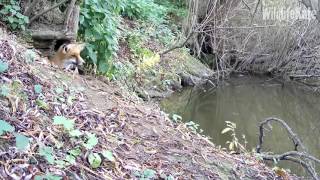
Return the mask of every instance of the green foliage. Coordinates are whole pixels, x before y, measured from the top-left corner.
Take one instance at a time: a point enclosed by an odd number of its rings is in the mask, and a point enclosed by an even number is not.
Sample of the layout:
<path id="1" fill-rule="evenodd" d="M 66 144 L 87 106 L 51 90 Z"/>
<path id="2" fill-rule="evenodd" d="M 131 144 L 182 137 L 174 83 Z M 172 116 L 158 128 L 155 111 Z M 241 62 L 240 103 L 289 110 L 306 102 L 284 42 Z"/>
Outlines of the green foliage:
<path id="1" fill-rule="evenodd" d="M 36 101 L 36 105 L 40 108 L 44 110 L 49 110 L 49 105 L 44 101 L 40 99 L 37 99 Z"/>
<path id="2" fill-rule="evenodd" d="M 0 94 L 2 96 L 7 97 L 8 96 L 10 92 L 10 88 L 7 87 L 9 86 L 3 85 L 2 84 L 0 91 L 1 89 Z"/>
<path id="3" fill-rule="evenodd" d="M 84 40 L 87 44 L 84 52 L 86 57 L 90 60 L 91 63 L 98 67 L 99 72 L 108 75 L 112 68 L 112 58 L 115 54 L 118 47 L 118 32 L 117 28 L 119 23 L 119 14 L 120 10 L 123 6 L 123 2 L 120 0 L 84 0 L 81 7 L 80 24 L 79 34 L 80 38 Z"/>
<path id="4" fill-rule="evenodd" d="M 8 69 L 8 63 L 4 62 L 1 60 L 0 61 L 0 74 L 4 72 Z"/>
<path id="5" fill-rule="evenodd" d="M 58 94 L 62 94 L 64 91 L 64 89 L 62 88 L 57 87 L 59 88 L 55 88 L 55 92 Z"/>
<path id="6" fill-rule="evenodd" d="M 159 23 L 163 21 L 163 17 L 165 13 L 165 8 L 156 4 L 155 4 L 153 0 L 126 0 L 124 8 L 122 12 L 122 15 L 129 17 L 130 19 L 134 19 L 147 20 L 153 22 L 157 22 Z"/>
<path id="7" fill-rule="evenodd" d="M 245 135 L 242 135 L 242 137 L 244 141 L 244 145 L 242 145 L 237 137 L 236 130 L 236 124 L 232 122 L 228 121 L 225 121 L 227 127 L 226 128 L 222 130 L 221 134 L 225 134 L 226 133 L 231 132 L 232 141 L 227 141 L 226 144 L 228 144 L 228 149 L 232 152 L 237 152 L 241 151 L 242 152 L 246 152 L 246 145 L 247 143 Z"/>
<path id="8" fill-rule="evenodd" d="M 114 156 L 113 155 L 112 151 L 107 150 L 103 150 L 105 151 L 102 151 L 102 155 L 107 159 L 112 162 L 116 161 L 115 160 Z"/>
<path id="9" fill-rule="evenodd" d="M 29 21 L 28 17 L 23 15 L 21 12 L 21 9 L 19 5 L 19 1 L 14 0 L 10 0 L 9 2 L 8 0 L 8 4 L 5 4 L 3 9 L 0 10 L 0 18 L 5 22 L 14 30 L 20 29 L 25 30 L 26 25 Z"/>
<path id="10" fill-rule="evenodd" d="M 179 115 L 175 114 L 173 114 L 171 118 L 173 121 L 174 122 L 176 123 L 181 121 L 182 119 L 183 118 Z"/>
<path id="11" fill-rule="evenodd" d="M 16 146 L 19 151 L 24 151 L 28 148 L 29 144 L 29 138 L 23 135 L 18 133 L 14 133 L 16 142 Z"/>
<path id="12" fill-rule="evenodd" d="M 84 145 L 83 146 L 88 149 L 92 149 L 97 143 L 98 145 L 98 140 L 96 136 L 94 135 L 96 134 L 87 133 L 87 142 L 82 144 Z"/>
<path id="13" fill-rule="evenodd" d="M 53 148 L 48 146 L 40 146 L 39 150 L 39 154 L 45 158 L 48 162 L 48 163 L 53 164 L 54 164 L 55 160 L 55 158 L 53 154 Z"/>
<path id="14" fill-rule="evenodd" d="M 39 94 L 42 93 L 42 86 L 39 84 L 38 84 L 34 86 L 34 89 L 35 93 Z"/>
<path id="15" fill-rule="evenodd" d="M 76 148 L 75 148 L 69 151 L 70 154 L 74 156 L 79 156 L 81 153 L 81 151 L 79 147 L 78 147 Z"/>
<path id="16" fill-rule="evenodd" d="M 88 157 L 88 159 L 89 163 L 92 168 L 98 168 L 100 165 L 102 161 L 100 155 L 97 153 L 90 153 Z"/>
<path id="17" fill-rule="evenodd" d="M 4 134 L 6 132 L 12 132 L 16 129 L 15 128 L 5 121 L 1 120 L 0 121 L 0 136 Z"/>
<path id="18" fill-rule="evenodd" d="M 29 63 L 34 62 L 34 61 L 36 57 L 36 53 L 32 50 L 30 50 L 28 49 L 25 53 L 26 62 Z"/>
<path id="19" fill-rule="evenodd" d="M 53 124 L 56 125 L 62 125 L 66 130 L 70 130 L 69 131 L 74 129 L 74 121 L 66 118 L 62 116 L 56 116 L 52 119 L 54 120 Z"/>
<path id="20" fill-rule="evenodd" d="M 36 175 L 34 179 L 35 180 L 61 180 L 62 178 L 63 177 L 56 176 L 50 173 L 45 174 L 47 175 L 41 175 L 43 176 Z"/>
<path id="21" fill-rule="evenodd" d="M 145 180 L 152 179 L 156 177 L 156 171 L 155 171 L 151 169 L 145 169 L 144 171 L 140 172 L 136 171 L 135 174 L 135 176 L 139 178 L 141 180 Z"/>
<path id="22" fill-rule="evenodd" d="M 198 132 L 196 131 L 198 130 L 200 125 L 192 121 L 188 121 L 190 122 L 185 123 L 186 126 L 194 132 Z M 202 131 L 204 130 L 200 129 L 200 133 L 204 132 Z"/>

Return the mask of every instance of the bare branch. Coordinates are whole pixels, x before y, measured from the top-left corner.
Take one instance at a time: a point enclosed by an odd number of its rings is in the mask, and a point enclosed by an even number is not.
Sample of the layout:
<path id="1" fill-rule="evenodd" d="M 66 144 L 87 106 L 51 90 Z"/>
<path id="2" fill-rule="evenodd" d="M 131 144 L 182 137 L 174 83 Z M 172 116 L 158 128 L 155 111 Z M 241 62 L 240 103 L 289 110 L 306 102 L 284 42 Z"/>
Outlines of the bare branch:
<path id="1" fill-rule="evenodd" d="M 262 143 L 263 145 L 264 129 L 264 125 L 268 124 L 272 122 L 276 122 L 283 126 L 288 133 L 291 140 L 293 141 L 294 145 L 294 150 L 296 151 L 291 151 L 283 153 L 284 154 L 273 155 L 262 153 L 264 154 L 260 154 L 264 160 L 278 160 L 276 161 L 286 160 L 294 162 L 302 165 L 314 179 L 319 180 L 320 178 L 320 177 L 318 177 L 317 173 L 313 166 L 312 162 L 314 162 L 320 164 L 320 160 L 311 155 L 308 154 L 307 149 L 299 138 L 288 125 L 286 122 L 278 118 L 270 117 L 261 122 L 259 126 L 259 140 L 256 151 L 257 153 L 261 153 Z M 302 152 L 298 152 L 298 147 L 301 147 Z"/>
<path id="2" fill-rule="evenodd" d="M 184 47 L 188 41 L 192 36 L 194 33 L 194 31 L 190 32 L 189 34 L 183 43 L 180 44 L 172 47 L 171 48 L 159 53 L 160 55 L 161 56 L 162 56 L 176 49 Z"/>
<path id="3" fill-rule="evenodd" d="M 29 5 L 24 13 L 24 15 L 29 17 L 31 15 L 33 8 L 42 0 L 33 0 L 31 4 Z"/>

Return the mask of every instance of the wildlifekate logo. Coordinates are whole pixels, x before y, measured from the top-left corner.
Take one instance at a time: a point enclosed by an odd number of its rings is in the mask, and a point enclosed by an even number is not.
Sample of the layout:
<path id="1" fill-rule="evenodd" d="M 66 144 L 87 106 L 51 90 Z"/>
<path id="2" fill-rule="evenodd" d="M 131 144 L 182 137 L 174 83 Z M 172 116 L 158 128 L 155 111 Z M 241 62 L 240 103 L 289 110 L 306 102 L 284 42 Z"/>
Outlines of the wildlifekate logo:
<path id="1" fill-rule="evenodd" d="M 262 3 L 262 16 L 263 20 L 287 21 L 298 20 L 312 20 L 316 19 L 316 11 L 311 9 L 314 7 L 314 5 L 310 4 L 310 7 L 307 7 L 303 4 L 298 2 L 288 1 L 283 1 L 267 0 L 263 0 Z"/>

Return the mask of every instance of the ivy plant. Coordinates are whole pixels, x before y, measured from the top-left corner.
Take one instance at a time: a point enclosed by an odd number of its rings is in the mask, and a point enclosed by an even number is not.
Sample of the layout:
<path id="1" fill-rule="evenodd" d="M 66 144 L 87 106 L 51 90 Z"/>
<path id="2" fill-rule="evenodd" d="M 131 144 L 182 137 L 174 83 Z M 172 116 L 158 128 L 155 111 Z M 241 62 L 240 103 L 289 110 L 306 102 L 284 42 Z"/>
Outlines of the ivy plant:
<path id="1" fill-rule="evenodd" d="M 19 1 L 13 0 L 7 1 L 8 4 L 5 4 L 4 8 L 0 10 L 0 19 L 7 23 L 11 29 L 16 30 L 20 29 L 25 30 L 27 22 L 28 24 L 29 22 L 29 18 L 21 13 L 21 9 L 19 5 Z"/>

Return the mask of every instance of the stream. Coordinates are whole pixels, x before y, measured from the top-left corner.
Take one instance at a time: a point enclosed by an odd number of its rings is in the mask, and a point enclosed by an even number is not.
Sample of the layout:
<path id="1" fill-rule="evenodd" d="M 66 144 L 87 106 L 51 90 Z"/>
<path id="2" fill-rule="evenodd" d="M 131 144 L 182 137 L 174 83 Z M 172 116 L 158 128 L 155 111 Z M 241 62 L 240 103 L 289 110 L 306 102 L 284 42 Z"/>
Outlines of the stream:
<path id="1" fill-rule="evenodd" d="M 317 158 L 320 158 L 320 95 L 315 94 L 296 84 L 290 83 L 284 84 L 269 77 L 251 76 L 244 76 L 236 75 L 225 81 L 224 85 L 214 89 L 204 91 L 199 89 L 187 88 L 182 91 L 174 94 L 161 102 L 161 106 L 164 111 L 170 114 L 177 114 L 181 116 L 184 122 L 192 121 L 199 124 L 204 134 L 212 138 L 213 143 L 227 148 L 226 142 L 231 140 L 231 133 L 221 134 L 221 132 L 226 126 L 225 121 L 230 121 L 236 123 L 236 133 L 240 142 L 243 143 L 242 135 L 244 135 L 247 142 L 246 149 L 249 151 L 256 147 L 258 140 L 258 123 L 269 117 L 276 117 L 284 120 L 300 138 L 304 144 L 308 149 L 309 153 L 313 155 Z M 285 130 L 276 123 L 272 123 L 272 131 L 265 131 L 266 133 L 262 151 L 271 151 L 275 153 L 280 153 L 293 150 L 294 147 Z M 270 167 L 277 166 L 285 168 L 298 175 L 306 175 L 303 168 L 292 163 L 281 163 L 275 164 L 271 163 Z"/>

